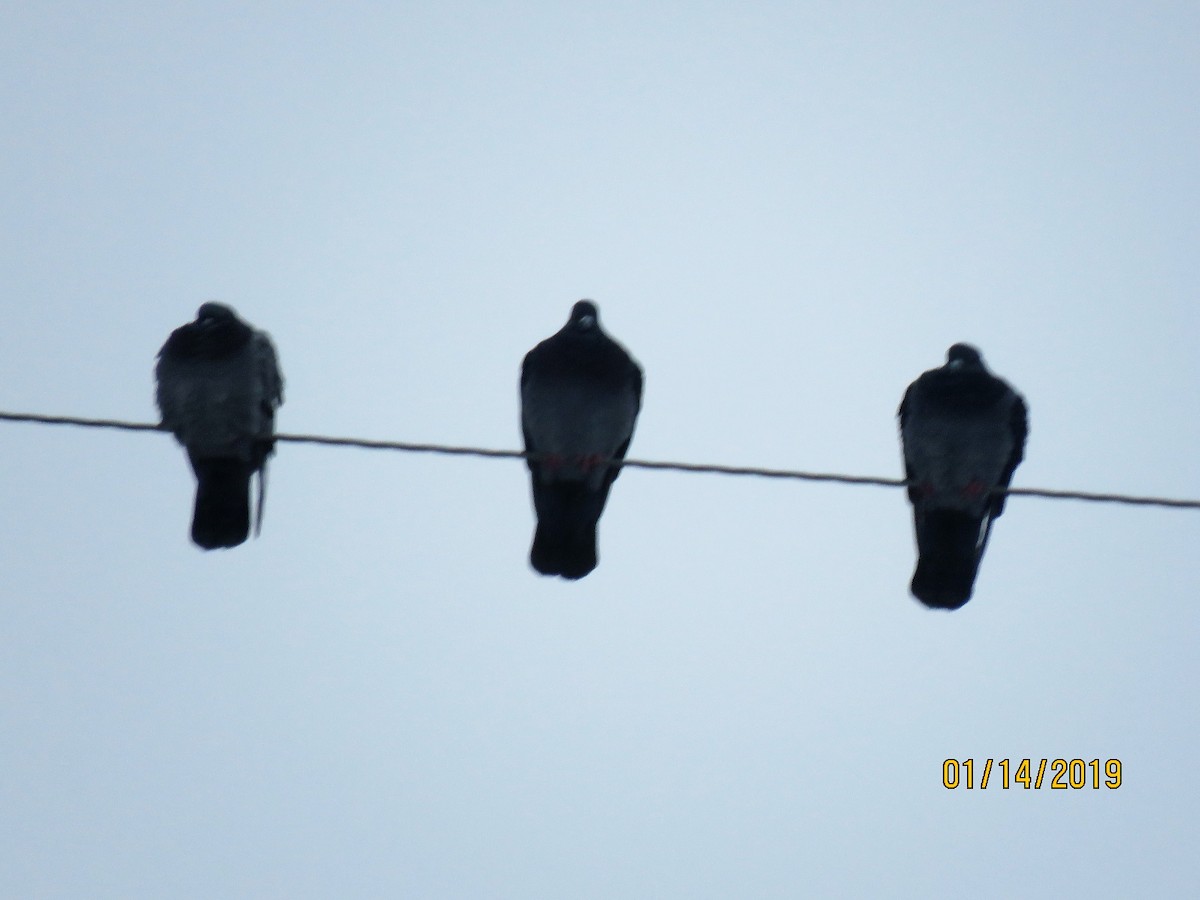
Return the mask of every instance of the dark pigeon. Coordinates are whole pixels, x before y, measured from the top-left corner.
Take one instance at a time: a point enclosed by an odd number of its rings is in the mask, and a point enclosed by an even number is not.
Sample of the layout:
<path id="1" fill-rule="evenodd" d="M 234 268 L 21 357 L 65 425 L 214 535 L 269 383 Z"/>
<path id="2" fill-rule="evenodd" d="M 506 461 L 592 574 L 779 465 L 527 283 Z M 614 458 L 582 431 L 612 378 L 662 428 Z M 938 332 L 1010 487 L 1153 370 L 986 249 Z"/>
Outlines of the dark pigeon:
<path id="1" fill-rule="evenodd" d="M 266 462 L 274 447 L 274 414 L 282 399 L 282 379 L 270 337 L 241 320 L 232 309 L 216 302 L 201 305 L 196 320 L 173 331 L 160 351 L 156 368 L 157 400 L 163 423 L 185 448 L 198 483 L 190 537 L 202 549 L 231 548 L 244 542 L 250 533 L 250 477 L 259 472 L 258 527 L 263 513 Z"/>
<path id="2" fill-rule="evenodd" d="M 1004 512 L 1005 493 L 993 494 L 995 488 L 1007 488 L 1023 456 L 1027 433 L 1027 409 L 1024 400 L 1006 382 L 988 372 L 977 349 L 964 343 L 949 347 L 946 365 L 926 372 L 910 385 L 899 408 L 900 429 L 919 557 L 910 588 L 914 596 L 931 608 L 958 609 L 969 600 L 992 524 Z"/>
<path id="3" fill-rule="evenodd" d="M 575 304 L 564 328 L 536 346 L 524 358 L 520 382 L 523 433 L 526 451 L 541 456 L 528 460 L 537 524 L 530 555 L 531 564 L 539 573 L 579 580 L 597 567 L 596 529 L 611 487 L 621 469 L 605 464 L 605 460 L 625 458 L 641 403 L 643 380 L 641 369 L 631 356 L 601 329 L 596 305 L 585 299 Z"/>

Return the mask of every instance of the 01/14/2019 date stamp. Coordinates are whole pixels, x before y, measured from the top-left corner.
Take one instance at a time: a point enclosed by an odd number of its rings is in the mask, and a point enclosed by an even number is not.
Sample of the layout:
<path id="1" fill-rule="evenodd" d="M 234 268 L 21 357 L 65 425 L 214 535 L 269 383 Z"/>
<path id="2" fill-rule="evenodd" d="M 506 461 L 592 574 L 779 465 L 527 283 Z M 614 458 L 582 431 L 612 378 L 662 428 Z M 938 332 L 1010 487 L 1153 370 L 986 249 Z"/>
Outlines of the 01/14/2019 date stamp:
<path id="1" fill-rule="evenodd" d="M 1118 759 L 1099 760 L 1067 759 L 985 759 L 977 767 L 975 759 L 968 758 L 963 760 L 945 759 L 942 768 L 942 784 L 947 789 L 980 789 L 997 788 L 1007 790 L 1018 787 L 1026 790 L 1047 788 L 1059 790 L 1106 789 L 1115 790 L 1122 786 L 1122 762 Z"/>

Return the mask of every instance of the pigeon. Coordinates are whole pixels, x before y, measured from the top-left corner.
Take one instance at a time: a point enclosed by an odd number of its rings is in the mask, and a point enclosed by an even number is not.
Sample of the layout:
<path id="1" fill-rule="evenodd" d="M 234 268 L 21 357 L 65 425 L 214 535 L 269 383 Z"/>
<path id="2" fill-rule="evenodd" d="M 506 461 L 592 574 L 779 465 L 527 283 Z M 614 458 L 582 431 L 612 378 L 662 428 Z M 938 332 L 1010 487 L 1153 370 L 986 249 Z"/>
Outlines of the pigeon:
<path id="1" fill-rule="evenodd" d="M 537 455 L 527 458 L 537 523 L 530 554 L 531 566 L 540 573 L 574 580 L 584 577 L 597 566 L 596 529 L 611 487 L 621 469 L 607 462 L 625 458 L 642 401 L 643 375 L 638 363 L 600 327 L 597 305 L 587 299 L 575 303 L 567 323 L 560 331 L 537 345 L 524 358 L 520 377 L 521 419 L 526 452 Z"/>
<path id="2" fill-rule="evenodd" d="M 1006 495 L 992 491 L 1006 489 L 1023 457 L 1028 428 L 1026 403 L 1008 384 L 988 371 L 977 348 L 960 342 L 948 348 L 946 365 L 923 373 L 906 391 L 898 412 L 910 503 L 913 508 L 918 560 L 911 584 L 912 594 L 929 608 L 958 609 L 968 602 L 993 522 L 1003 513 Z"/>
<path id="3" fill-rule="evenodd" d="M 248 325 L 228 306 L 210 302 L 200 306 L 195 321 L 174 330 L 158 353 L 156 398 L 164 428 L 170 430 L 186 451 L 197 481 L 191 539 L 204 550 L 235 547 L 248 539 L 250 519 L 250 481 L 255 472 L 260 473 L 256 532 L 260 528 L 264 502 L 266 461 L 274 448 L 274 414 L 281 402 L 283 385 L 275 351 L 268 335 Z"/>

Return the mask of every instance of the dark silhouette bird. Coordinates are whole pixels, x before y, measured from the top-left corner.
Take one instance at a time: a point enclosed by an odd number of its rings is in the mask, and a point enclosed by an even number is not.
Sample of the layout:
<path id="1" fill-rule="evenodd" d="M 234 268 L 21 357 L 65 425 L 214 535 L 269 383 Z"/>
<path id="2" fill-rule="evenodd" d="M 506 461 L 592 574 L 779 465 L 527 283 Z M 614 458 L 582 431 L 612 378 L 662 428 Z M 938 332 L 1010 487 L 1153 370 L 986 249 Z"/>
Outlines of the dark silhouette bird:
<path id="1" fill-rule="evenodd" d="M 641 403 L 643 380 L 641 369 L 629 354 L 600 328 L 596 304 L 584 299 L 575 304 L 564 328 L 532 349 L 523 360 L 520 383 L 522 426 L 526 451 L 539 455 L 528 460 L 537 524 L 530 555 L 531 566 L 540 573 L 579 580 L 597 566 L 596 529 L 612 484 L 621 471 L 606 461 L 625 458 Z"/>
<path id="2" fill-rule="evenodd" d="M 988 372 L 976 347 L 960 343 L 949 347 L 945 366 L 925 372 L 908 387 L 898 411 L 908 487 L 907 491 L 913 510 L 918 559 L 911 585 L 912 594 L 930 608 L 958 609 L 969 600 L 992 525 L 1004 510 L 1006 495 L 992 491 L 1007 488 L 1023 456 L 1028 427 L 1026 402 L 1006 382 Z"/>
<path id="3" fill-rule="evenodd" d="M 243 543 L 250 534 L 250 477 L 259 472 L 257 526 L 261 527 L 265 489 L 266 460 L 274 448 L 274 414 L 282 401 L 282 380 L 274 348 L 268 336 L 242 321 L 229 306 L 207 302 L 200 307 L 195 321 L 174 330 L 158 353 L 156 397 L 163 423 L 184 447 L 198 482 L 190 537 L 202 549 L 229 548 Z"/>

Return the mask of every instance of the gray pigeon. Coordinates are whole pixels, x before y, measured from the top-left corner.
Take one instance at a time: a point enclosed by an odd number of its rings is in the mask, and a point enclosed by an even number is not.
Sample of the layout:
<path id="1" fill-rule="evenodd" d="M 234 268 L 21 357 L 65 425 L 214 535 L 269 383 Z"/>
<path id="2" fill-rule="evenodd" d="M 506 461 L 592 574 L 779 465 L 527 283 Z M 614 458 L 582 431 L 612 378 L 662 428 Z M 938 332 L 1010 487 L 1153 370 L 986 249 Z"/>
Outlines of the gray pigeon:
<path id="1" fill-rule="evenodd" d="M 911 584 L 912 595 L 931 608 L 958 609 L 968 601 L 993 521 L 1003 513 L 1006 495 L 991 493 L 995 488 L 1007 488 L 1023 456 L 1027 433 L 1027 410 L 1024 400 L 1007 383 L 986 370 L 979 350 L 961 342 L 948 348 L 946 365 L 926 372 L 909 386 L 898 410 L 909 497 L 913 508 L 918 560 Z"/>
<path id="2" fill-rule="evenodd" d="M 157 388 L 156 397 L 163 423 L 186 449 L 197 483 L 191 539 L 203 549 L 228 548 L 241 544 L 248 538 L 250 518 L 250 478 L 259 472 L 258 528 L 262 518 L 267 457 L 274 451 L 274 412 L 282 402 L 282 380 L 274 348 L 268 336 L 242 321 L 230 307 L 216 303 L 205 303 L 199 308 L 196 320 L 173 331 L 159 352 L 156 370 Z"/>
<path id="3" fill-rule="evenodd" d="M 596 529 L 611 486 L 621 469 L 606 464 L 605 460 L 625 458 L 640 408 L 643 383 L 642 370 L 629 354 L 600 328 L 596 304 L 584 299 L 574 305 L 568 321 L 561 330 L 532 349 L 523 360 L 520 383 L 523 434 L 526 451 L 540 456 L 528 460 L 537 525 L 530 554 L 531 566 L 540 573 L 579 580 L 597 566 Z"/>

